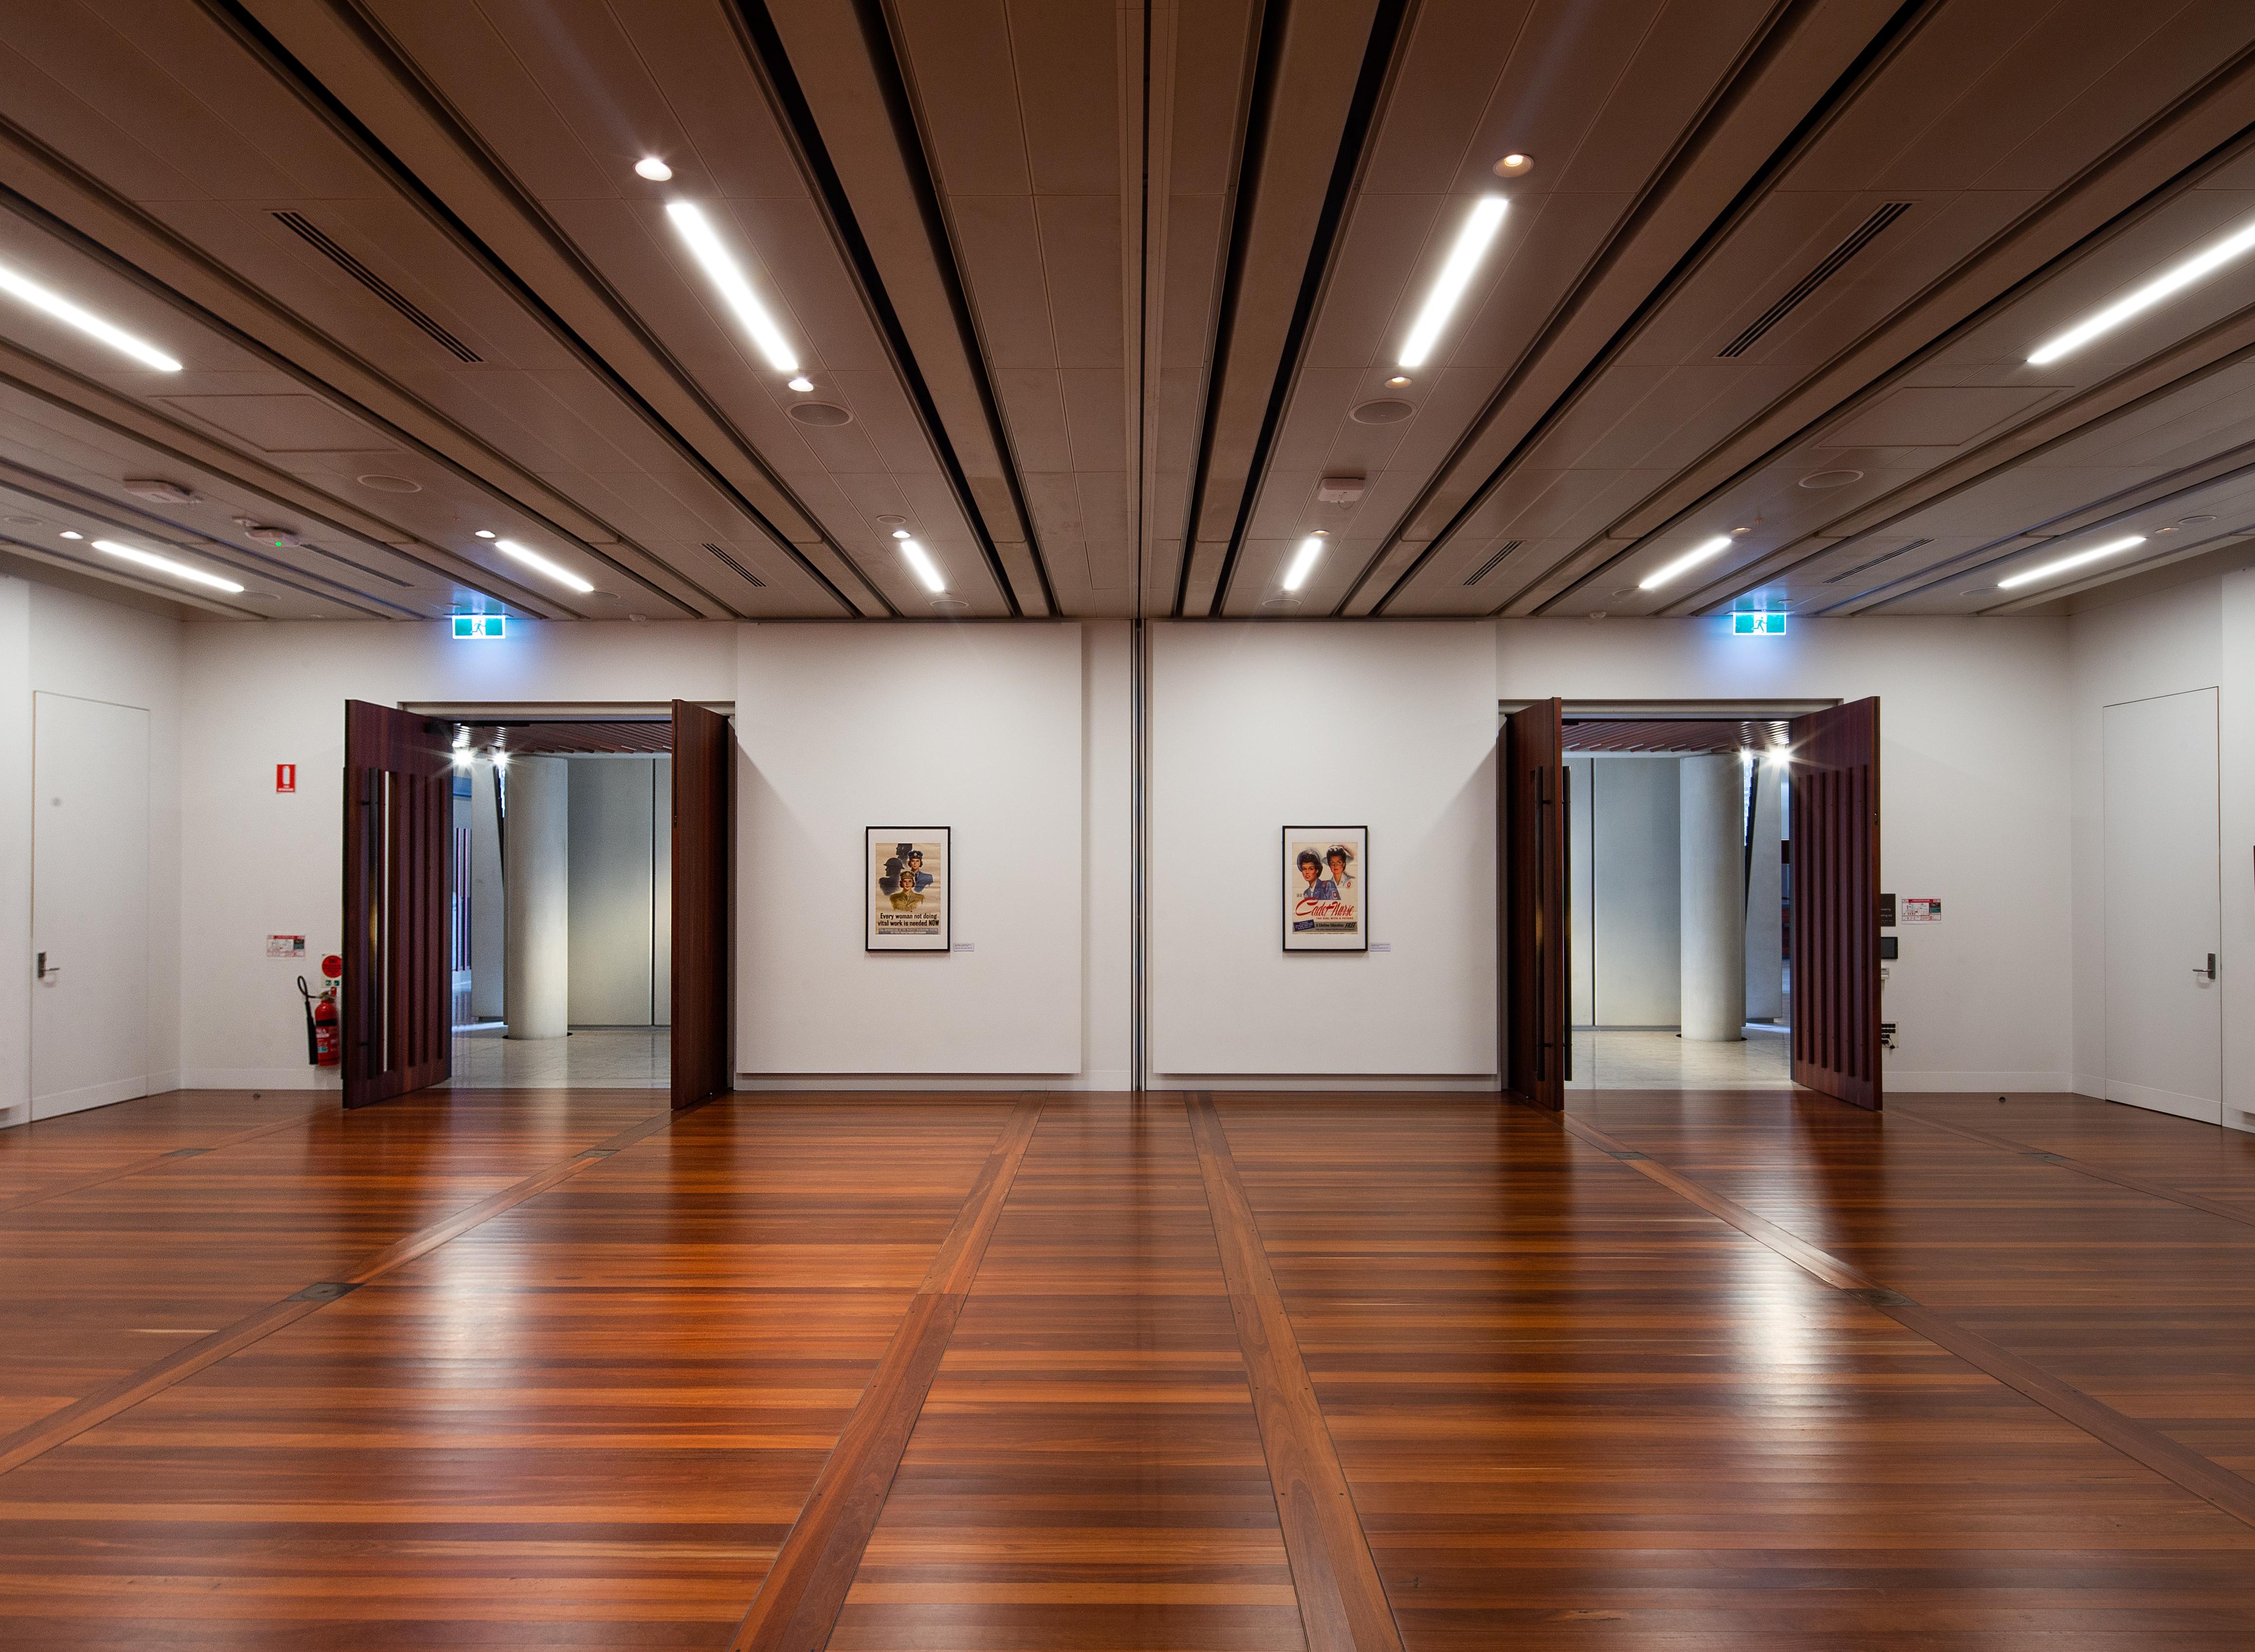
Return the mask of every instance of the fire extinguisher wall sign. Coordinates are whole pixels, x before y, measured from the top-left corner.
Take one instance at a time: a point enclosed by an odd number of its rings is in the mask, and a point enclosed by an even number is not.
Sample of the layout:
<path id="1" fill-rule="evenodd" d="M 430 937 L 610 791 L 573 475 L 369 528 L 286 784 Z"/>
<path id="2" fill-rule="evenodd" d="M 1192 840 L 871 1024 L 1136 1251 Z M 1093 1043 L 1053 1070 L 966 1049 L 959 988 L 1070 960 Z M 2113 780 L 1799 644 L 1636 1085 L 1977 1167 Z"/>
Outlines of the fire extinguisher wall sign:
<path id="1" fill-rule="evenodd" d="M 297 788 L 297 766 L 293 763 L 277 763 L 275 789 L 277 794 L 293 794 Z"/>

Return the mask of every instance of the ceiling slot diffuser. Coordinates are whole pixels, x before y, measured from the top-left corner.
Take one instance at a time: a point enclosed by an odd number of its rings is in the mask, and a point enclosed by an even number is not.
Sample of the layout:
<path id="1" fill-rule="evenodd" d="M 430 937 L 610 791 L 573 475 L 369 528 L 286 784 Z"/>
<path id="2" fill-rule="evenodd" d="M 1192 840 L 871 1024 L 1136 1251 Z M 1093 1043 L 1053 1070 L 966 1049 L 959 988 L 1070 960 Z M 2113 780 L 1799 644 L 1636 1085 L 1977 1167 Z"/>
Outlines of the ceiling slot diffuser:
<path id="1" fill-rule="evenodd" d="M 1463 582 L 1468 587 L 1478 584 L 1493 571 L 1506 557 L 1523 545 L 1523 540 L 1507 540 L 1486 562 Z"/>
<path id="2" fill-rule="evenodd" d="M 718 544 L 709 542 L 702 542 L 702 548 L 735 572 L 755 588 L 766 588 L 767 583 Z"/>
<path id="3" fill-rule="evenodd" d="M 272 214 L 278 221 L 462 362 L 481 363 L 483 358 L 298 212 L 284 211 Z"/>
<path id="4" fill-rule="evenodd" d="M 1828 585 L 1841 583 L 1882 564 L 1932 542 L 1928 539 L 1919 539 L 1893 549 L 1827 578 L 1823 583 Z"/>
<path id="5" fill-rule="evenodd" d="M 1911 202 L 1888 202 L 1883 204 L 1799 281 L 1718 354 L 1720 360 L 1738 357 L 1756 343 L 1910 208 Z"/>

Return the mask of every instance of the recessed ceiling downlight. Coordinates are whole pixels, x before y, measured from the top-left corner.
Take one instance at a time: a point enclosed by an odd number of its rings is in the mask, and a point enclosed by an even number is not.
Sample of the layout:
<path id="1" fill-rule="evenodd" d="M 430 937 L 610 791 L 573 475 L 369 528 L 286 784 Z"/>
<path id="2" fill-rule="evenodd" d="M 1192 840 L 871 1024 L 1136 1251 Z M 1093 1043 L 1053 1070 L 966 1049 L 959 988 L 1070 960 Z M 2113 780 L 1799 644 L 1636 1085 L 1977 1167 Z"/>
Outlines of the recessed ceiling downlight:
<path id="1" fill-rule="evenodd" d="M 1398 399 L 1382 398 L 1360 403 L 1351 410 L 1348 416 L 1355 422 L 1366 424 L 1387 424 L 1408 418 L 1416 410 L 1412 403 Z"/>
<path id="2" fill-rule="evenodd" d="M 387 474 L 361 475 L 356 479 L 360 485 L 378 491 L 397 494 L 410 494 L 421 491 L 421 484 L 410 479 Z"/>
<path id="3" fill-rule="evenodd" d="M 788 410 L 789 417 L 804 424 L 818 427 L 837 427 L 851 423 L 854 416 L 847 409 L 831 403 L 817 402 L 794 403 Z"/>
<path id="4" fill-rule="evenodd" d="M 1524 153 L 1515 152 L 1505 156 L 1494 164 L 1491 170 L 1497 177 L 1514 178 L 1523 176 L 1532 169 L 1534 163 L 1533 158 Z"/>
<path id="5" fill-rule="evenodd" d="M 1836 469 L 1818 472 L 1800 479 L 1798 486 L 1809 489 L 1825 489 L 1845 486 L 1862 480 L 1865 473 L 1861 470 L 1849 469 Z"/>
<path id="6" fill-rule="evenodd" d="M 672 169 L 664 161 L 655 157 L 648 157 L 637 162 L 634 169 L 638 175 L 648 180 L 662 182 L 670 180 L 673 175 Z"/>

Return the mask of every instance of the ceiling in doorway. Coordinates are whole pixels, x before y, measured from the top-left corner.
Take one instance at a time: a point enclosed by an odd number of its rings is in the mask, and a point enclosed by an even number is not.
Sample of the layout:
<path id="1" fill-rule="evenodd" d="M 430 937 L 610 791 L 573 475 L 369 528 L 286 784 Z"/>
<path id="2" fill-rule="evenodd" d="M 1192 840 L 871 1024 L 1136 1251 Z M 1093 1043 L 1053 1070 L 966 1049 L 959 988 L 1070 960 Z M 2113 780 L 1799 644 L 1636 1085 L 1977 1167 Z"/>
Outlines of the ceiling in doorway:
<path id="1" fill-rule="evenodd" d="M 1575 753 L 1646 753 L 1658 755 L 1764 752 L 1790 743 L 1790 722 L 1781 719 L 1707 720 L 1680 719 L 1647 720 L 1608 720 L 1567 721 L 1563 725 L 1563 749 Z"/>
<path id="2" fill-rule="evenodd" d="M 558 619 L 1695 614 L 1745 604 L 1810 614 L 2017 612 L 2170 563 L 2214 566 L 2255 543 L 2255 255 L 2043 365 L 2034 346 L 2255 219 L 2255 9 L 2226 0 L 2124 10 L 2093 0 L 1213 0 L 1194 6 L 1064 0 L 58 0 L 17 16 L 0 47 L 0 263 L 177 360 L 163 370 L 0 292 L 0 550 L 233 618 L 425 619 L 471 609 Z M 1401 368 L 1404 341 L 1461 228 L 1489 196 L 1508 209 L 1425 360 Z M 762 335 L 711 276 L 699 245 L 717 244 L 773 325 Z M 2095 562 L 2015 584 L 2013 576 L 2118 541 Z M 158 555 L 224 583 L 200 584 L 100 546 Z"/>

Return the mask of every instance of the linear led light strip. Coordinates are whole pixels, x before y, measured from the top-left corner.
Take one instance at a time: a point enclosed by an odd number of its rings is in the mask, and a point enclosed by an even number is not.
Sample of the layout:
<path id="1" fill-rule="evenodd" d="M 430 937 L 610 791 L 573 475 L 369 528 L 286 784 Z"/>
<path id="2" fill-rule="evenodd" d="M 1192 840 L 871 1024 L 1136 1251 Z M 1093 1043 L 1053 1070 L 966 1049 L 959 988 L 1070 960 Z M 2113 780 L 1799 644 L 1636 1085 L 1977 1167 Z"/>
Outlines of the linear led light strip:
<path id="1" fill-rule="evenodd" d="M 1487 196 L 1478 201 L 1463 226 L 1445 262 L 1428 294 L 1398 357 L 1399 366 L 1411 368 L 1423 364 L 1500 228 L 1507 209 L 1507 202 L 1500 196 Z"/>
<path id="2" fill-rule="evenodd" d="M 504 554 L 571 590 L 582 594 L 591 593 L 594 589 L 592 584 L 551 560 L 510 540 L 496 538 L 493 542 Z"/>
<path id="3" fill-rule="evenodd" d="M 2169 270 L 2044 344 L 2026 358 L 2029 364 L 2043 366 L 2130 319 L 2255 248 L 2255 221 Z"/>
<path id="4" fill-rule="evenodd" d="M 898 542 L 903 556 L 925 588 L 931 592 L 940 593 L 947 590 L 945 578 L 925 550 L 915 539 L 904 537 Z"/>
<path id="5" fill-rule="evenodd" d="M 1310 535 L 1303 540 L 1282 581 L 1283 591 L 1296 592 L 1302 588 L 1318 558 L 1324 547 L 1324 537 L 1318 535 Z"/>
<path id="6" fill-rule="evenodd" d="M 799 367 L 796 354 L 700 208 L 689 201 L 673 201 L 665 209 L 681 237 L 706 275 L 776 371 L 794 374 Z"/>
<path id="7" fill-rule="evenodd" d="M 1733 541 L 1730 535 L 1719 535 L 1706 540 L 1688 552 L 1662 566 L 1640 582 L 1640 588 L 1647 591 L 1659 589 L 1689 570 L 1711 559 L 1730 547 Z"/>
<path id="8" fill-rule="evenodd" d="M 229 593 L 242 593 L 246 588 L 238 583 L 211 574 L 175 560 L 108 540 L 97 539 L 91 542 L 95 548 L 110 556 L 159 571 L 172 577 Z"/>
<path id="9" fill-rule="evenodd" d="M 0 289 L 149 367 L 168 373 L 182 371 L 182 364 L 150 344 L 4 265 L 0 265 Z"/>
<path id="10" fill-rule="evenodd" d="M 1998 582 L 1999 590 L 2008 590 L 2041 580 L 2146 542 L 2146 536 L 2133 534 L 2041 565 Z"/>

